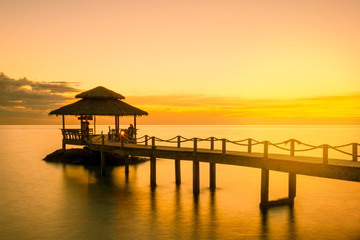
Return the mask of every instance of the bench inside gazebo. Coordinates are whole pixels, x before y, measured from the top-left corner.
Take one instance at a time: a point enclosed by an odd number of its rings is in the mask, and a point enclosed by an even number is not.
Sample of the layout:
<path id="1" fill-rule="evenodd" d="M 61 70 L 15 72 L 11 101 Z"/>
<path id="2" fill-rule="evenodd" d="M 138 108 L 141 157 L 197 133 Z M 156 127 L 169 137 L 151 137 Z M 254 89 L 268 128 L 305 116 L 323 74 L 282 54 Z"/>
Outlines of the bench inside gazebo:
<path id="1" fill-rule="evenodd" d="M 74 97 L 82 99 L 81 100 L 52 111 L 48 114 L 51 115 L 62 116 L 62 129 L 61 129 L 63 137 L 62 148 L 65 149 L 67 144 L 76 145 L 87 145 L 88 141 L 96 134 L 96 116 L 114 116 L 115 120 L 115 129 L 110 129 L 109 126 L 108 138 L 115 141 L 120 141 L 121 137 L 127 141 L 136 143 L 136 134 L 137 130 L 136 125 L 136 118 L 139 116 L 148 115 L 148 113 L 140 109 L 121 101 L 126 98 L 120 94 L 100 86 L 79 94 Z M 78 120 L 80 120 L 80 129 L 67 129 L 65 126 L 65 116 L 67 115 L 78 116 Z M 120 129 L 120 123 L 119 118 L 125 116 L 134 116 L 134 122 L 133 126 L 127 129 Z M 89 128 L 89 121 L 94 120 L 94 128 Z"/>

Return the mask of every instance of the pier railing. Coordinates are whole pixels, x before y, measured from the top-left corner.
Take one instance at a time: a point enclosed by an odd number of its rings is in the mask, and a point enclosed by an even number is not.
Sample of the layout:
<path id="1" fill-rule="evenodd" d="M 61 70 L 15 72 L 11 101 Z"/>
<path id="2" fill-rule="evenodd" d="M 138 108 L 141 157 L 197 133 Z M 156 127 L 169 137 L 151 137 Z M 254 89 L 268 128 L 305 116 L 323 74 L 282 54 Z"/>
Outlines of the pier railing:
<path id="1" fill-rule="evenodd" d="M 156 148 L 156 142 L 168 143 L 173 144 L 178 148 L 181 148 L 182 143 L 191 142 L 193 143 L 193 151 L 197 151 L 199 141 L 200 142 L 209 142 L 209 150 L 215 150 L 215 142 L 221 142 L 221 153 L 226 154 L 228 144 L 244 147 L 246 148 L 246 152 L 251 153 L 253 152 L 253 146 L 259 145 L 263 145 L 263 157 L 267 158 L 269 154 L 269 148 L 272 147 L 287 152 L 291 156 L 295 156 L 295 153 L 300 152 L 306 152 L 318 149 L 322 149 L 322 157 L 324 165 L 328 163 L 329 155 L 329 150 L 331 149 L 342 154 L 350 156 L 352 161 L 358 161 L 359 156 L 358 151 L 359 143 L 351 143 L 335 146 L 328 145 L 330 144 L 313 145 L 302 142 L 296 139 L 291 139 L 280 142 L 260 141 L 250 138 L 235 141 L 224 138 L 211 137 L 205 138 L 187 138 L 179 135 L 169 139 L 163 139 L 153 136 L 145 135 L 136 139 L 136 144 L 142 144 Z M 102 141 L 102 145 L 106 141 L 115 142 L 104 135 L 99 135 L 91 138 L 91 141 Z M 120 140 L 122 146 L 131 141 L 124 136 Z M 344 151 L 343 148 L 352 146 L 352 151 L 350 152 Z M 298 147 L 302 145 L 302 149 Z"/>
<path id="2" fill-rule="evenodd" d="M 351 156 L 351 160 L 357 161 L 360 156 L 358 152 L 359 143 L 350 143 L 342 145 L 334 146 L 328 145 L 330 144 L 314 145 L 304 143 L 296 139 L 291 139 L 281 142 L 273 143 L 269 141 L 258 141 L 254 139 L 250 138 L 234 141 L 223 138 L 210 137 L 206 138 L 186 138 L 182 136 L 178 136 L 168 139 L 163 139 L 155 137 L 151 137 L 147 135 L 137 138 L 137 143 L 140 144 L 149 145 L 149 141 L 151 138 L 152 143 L 150 144 L 154 145 L 158 142 L 163 142 L 176 144 L 179 149 L 182 143 L 189 142 L 194 142 L 194 148 L 197 148 L 197 143 L 205 141 L 210 143 L 210 149 L 214 151 L 214 143 L 221 141 L 221 150 L 225 155 L 226 151 L 227 144 L 231 144 L 239 146 L 246 147 L 248 153 L 252 153 L 253 146 L 258 145 L 263 145 L 263 150 L 264 158 L 267 158 L 269 153 L 269 148 L 270 146 L 287 152 L 290 156 L 295 156 L 295 152 L 305 152 L 314 150 L 318 149 L 322 149 L 322 153 L 323 163 L 327 164 L 329 157 L 329 150 L 331 149 L 338 152 L 346 155 Z M 348 152 L 343 150 L 343 148 L 352 146 L 352 152 Z M 296 146 L 303 146 L 303 148 L 296 148 Z"/>

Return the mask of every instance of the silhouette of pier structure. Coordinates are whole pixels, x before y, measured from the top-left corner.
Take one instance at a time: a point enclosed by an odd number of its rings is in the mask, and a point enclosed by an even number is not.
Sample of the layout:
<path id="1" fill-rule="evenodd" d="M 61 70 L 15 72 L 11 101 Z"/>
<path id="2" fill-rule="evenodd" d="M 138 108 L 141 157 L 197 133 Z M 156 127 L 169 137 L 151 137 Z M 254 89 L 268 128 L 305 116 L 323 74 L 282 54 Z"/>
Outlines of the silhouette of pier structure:
<path id="1" fill-rule="evenodd" d="M 193 161 L 193 193 L 198 196 L 200 189 L 200 173 L 199 162 L 209 163 L 210 173 L 210 189 L 214 190 L 216 186 L 216 164 L 223 164 L 257 168 L 261 169 L 261 198 L 260 207 L 264 209 L 273 205 L 293 204 L 296 193 L 296 175 L 299 174 L 320 177 L 360 182 L 360 165 L 358 151 L 359 143 L 353 143 L 337 146 L 332 146 L 325 144 L 317 146 L 306 144 L 294 139 L 278 143 L 272 143 L 268 141 L 259 142 L 253 139 L 248 139 L 237 141 L 233 141 L 211 137 L 205 139 L 197 138 L 190 139 L 179 136 L 166 140 L 147 136 L 137 138 L 136 117 L 145 116 L 149 113 L 124 102 L 125 96 L 100 86 L 76 95 L 80 100 L 49 112 L 50 115 L 62 116 L 62 148 L 66 150 L 66 144 L 87 146 L 92 150 L 101 152 L 101 173 L 104 174 L 105 168 L 105 152 L 114 153 L 125 156 L 125 172 L 129 173 L 129 156 L 150 157 L 150 180 L 152 188 L 156 186 L 156 158 L 173 159 L 175 163 L 175 176 L 176 184 L 181 184 L 181 166 L 180 161 Z M 288 173 L 288 196 L 282 200 L 269 201 L 269 170 L 279 171 Z M 109 135 L 96 135 L 96 116 L 113 116 L 115 120 L 115 129 L 109 129 Z M 65 129 L 65 119 L 68 115 L 77 116 L 80 121 L 80 129 Z M 132 116 L 135 123 L 131 129 L 120 129 L 119 117 Z M 350 155 L 352 161 L 329 158 L 329 149 Z M 303 152 L 322 148 L 322 157 L 295 156 L 295 152 Z M 245 151 L 235 150 L 226 150 L 229 144 L 245 147 Z M 277 148 L 287 152 L 286 154 L 274 154 L 269 152 L 269 147 Z M 209 142 L 208 148 L 198 148 L 198 142 Z M 254 152 L 252 147 L 260 144 L 263 148 L 262 152 Z M 180 146 L 186 142 L 192 142 L 192 147 Z M 352 147 L 351 153 L 341 150 L 345 147 Z M 215 145 L 219 140 L 222 148 L 216 150 Z M 89 128 L 89 120 L 93 120 L 93 129 Z M 296 144 L 306 148 L 295 148 Z"/>
<path id="2" fill-rule="evenodd" d="M 190 139 L 179 136 L 166 140 L 155 137 L 145 136 L 136 139 L 136 143 L 129 143 L 124 136 L 117 141 L 109 140 L 105 134 L 91 137 L 88 143 L 88 147 L 92 150 L 101 152 L 101 172 L 104 173 L 105 163 L 105 152 L 123 155 L 125 159 L 125 172 L 129 173 L 129 156 L 150 157 L 150 179 L 151 187 L 156 187 L 156 160 L 157 158 L 174 160 L 175 174 L 175 180 L 176 184 L 181 184 L 181 174 L 180 161 L 192 161 L 193 167 L 193 191 L 194 195 L 198 195 L 200 190 L 200 173 L 199 162 L 209 163 L 210 184 L 210 189 L 214 190 L 216 187 L 216 164 L 223 164 L 257 168 L 261 169 L 261 191 L 260 208 L 265 209 L 269 207 L 286 204 L 293 205 L 296 194 L 296 178 L 297 174 L 350 181 L 360 182 L 360 162 L 357 161 L 360 156 L 358 154 L 359 143 L 351 143 L 339 146 L 331 146 L 327 144 L 323 144 L 318 146 L 303 143 L 295 139 L 291 139 L 283 142 L 273 143 L 266 141 L 260 142 L 250 138 L 238 141 L 233 141 L 211 137 L 205 139 L 195 138 Z M 282 199 L 274 200 L 269 200 L 269 170 L 284 172 L 288 173 L 288 196 Z M 322 148 L 322 156 L 318 157 L 298 156 L 294 154 L 297 152 L 302 152 L 309 151 Z M 350 160 L 333 159 L 329 157 L 329 149 L 348 155 Z M 226 150 L 229 144 L 237 145 L 245 149 L 245 151 Z M 269 153 L 269 147 L 280 149 L 288 153 L 285 154 Z M 206 141 L 210 143 L 208 148 L 199 148 L 197 143 Z M 264 148 L 262 152 L 253 152 L 253 146 L 260 145 Z M 217 141 L 221 141 L 221 148 L 217 150 L 214 146 Z M 180 146 L 186 142 L 191 142 L 192 147 Z M 343 150 L 346 146 L 353 149 L 350 153 Z"/>

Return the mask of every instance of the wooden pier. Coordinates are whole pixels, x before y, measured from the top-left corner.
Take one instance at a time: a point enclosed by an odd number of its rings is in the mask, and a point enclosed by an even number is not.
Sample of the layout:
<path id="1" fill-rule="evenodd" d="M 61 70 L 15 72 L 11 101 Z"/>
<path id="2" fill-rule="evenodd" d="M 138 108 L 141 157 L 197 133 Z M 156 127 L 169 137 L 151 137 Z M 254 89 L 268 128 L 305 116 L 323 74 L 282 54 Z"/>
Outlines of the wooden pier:
<path id="1" fill-rule="evenodd" d="M 293 205 L 296 194 L 296 174 L 360 182 L 360 162 L 357 161 L 358 157 L 358 143 L 354 143 L 338 146 L 330 146 L 326 144 L 314 146 L 292 139 L 279 143 L 271 143 L 267 141 L 259 142 L 253 139 L 248 139 L 237 141 L 230 141 L 226 139 L 220 139 L 212 137 L 206 139 L 194 138 L 189 139 L 178 136 L 171 139 L 165 140 L 154 137 L 144 136 L 137 139 L 137 144 L 128 143 L 123 139 L 119 142 L 108 140 L 105 135 L 91 137 L 87 144 L 90 149 L 96 151 L 114 153 L 122 155 L 127 159 L 129 155 L 150 158 L 150 180 L 152 188 L 156 186 L 156 159 L 158 158 L 174 160 L 175 174 L 175 180 L 176 184 L 181 184 L 181 176 L 180 161 L 193 161 L 193 191 L 195 195 L 199 194 L 200 186 L 200 172 L 199 163 L 204 162 L 209 163 L 210 183 L 210 189 L 214 190 L 216 187 L 216 164 L 223 164 L 259 168 L 261 169 L 261 192 L 260 207 L 263 209 L 273 206 L 286 204 Z M 285 172 L 289 174 L 288 179 L 288 196 L 282 199 L 269 201 L 269 170 Z M 322 149 L 323 157 L 315 157 L 295 156 L 295 152 L 303 152 L 318 149 Z M 328 150 L 331 149 L 351 156 L 351 160 L 342 160 L 329 158 Z M 234 144 L 240 146 L 245 147 L 246 151 L 230 151 L 226 149 L 227 144 Z M 286 151 L 288 154 L 273 154 L 269 153 L 269 147 L 273 147 Z M 198 141 L 209 141 L 209 148 L 198 148 Z M 261 153 L 252 151 L 253 145 L 262 145 L 264 150 Z M 105 155 L 101 153 L 101 171 L 104 172 L 105 162 Z M 213 143 L 217 141 L 221 141 L 221 149 L 215 149 Z M 192 147 L 182 147 L 181 143 L 192 141 Z M 341 150 L 341 148 L 352 146 L 352 152 L 350 153 Z M 159 144 L 163 142 L 170 144 L 174 144 L 174 146 L 166 146 Z M 125 172 L 129 172 L 128 163 L 126 160 Z M 300 145 L 307 148 L 295 148 L 295 144 Z M 289 148 L 283 146 L 289 144 Z"/>

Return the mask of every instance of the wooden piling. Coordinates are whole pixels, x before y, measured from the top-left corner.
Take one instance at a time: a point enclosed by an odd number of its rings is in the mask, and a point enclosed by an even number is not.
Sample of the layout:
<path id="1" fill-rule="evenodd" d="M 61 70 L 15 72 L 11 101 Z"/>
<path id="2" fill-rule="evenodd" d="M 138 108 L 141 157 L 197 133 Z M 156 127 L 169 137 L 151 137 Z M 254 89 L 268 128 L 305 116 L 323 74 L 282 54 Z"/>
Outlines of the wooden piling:
<path id="1" fill-rule="evenodd" d="M 199 178 L 200 178 L 199 166 L 199 162 L 196 155 L 197 149 L 197 138 L 194 138 L 194 146 L 193 150 L 194 154 L 193 165 L 193 193 L 194 195 L 198 195 L 199 194 L 200 186 L 200 182 Z"/>
<path id="2" fill-rule="evenodd" d="M 296 174 L 290 172 L 288 178 L 288 196 L 290 199 L 294 199 L 296 196 Z M 292 139 L 290 141 L 290 154 L 291 156 L 295 156 L 295 141 L 296 140 Z"/>
<path id="3" fill-rule="evenodd" d="M 265 208 L 266 207 L 268 202 L 269 202 L 269 170 L 264 168 L 262 168 L 261 173 L 261 199 L 260 206 L 261 208 Z"/>
<path id="4" fill-rule="evenodd" d="M 151 168 L 150 176 L 151 186 L 152 188 L 156 187 L 156 158 L 154 157 L 150 157 L 150 170 Z"/>
<path id="5" fill-rule="evenodd" d="M 210 188 L 211 190 L 215 190 L 216 188 L 216 164 L 214 162 L 210 162 L 209 166 L 209 170 Z M 212 150 L 214 150 L 214 137 L 211 137 L 211 141 L 210 148 Z"/>
<path id="6" fill-rule="evenodd" d="M 210 188 L 211 190 L 215 190 L 216 188 L 216 164 L 214 162 L 210 162 L 210 167 L 209 171 L 210 177 Z"/>
<path id="7" fill-rule="evenodd" d="M 180 185 L 181 183 L 181 174 L 180 159 L 175 159 L 175 179 L 176 185 Z"/>
<path id="8" fill-rule="evenodd" d="M 156 187 L 156 159 L 153 155 L 153 153 L 152 152 L 150 159 L 150 176 L 151 186 L 152 188 Z M 155 143 L 155 137 L 152 137 L 151 139 L 152 144 L 151 148 L 154 149 L 156 148 Z"/>
<path id="9" fill-rule="evenodd" d="M 289 173 L 289 179 L 288 184 L 289 182 L 288 191 L 288 197 L 294 199 L 296 196 L 296 174 L 294 173 Z"/>

